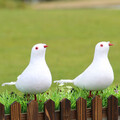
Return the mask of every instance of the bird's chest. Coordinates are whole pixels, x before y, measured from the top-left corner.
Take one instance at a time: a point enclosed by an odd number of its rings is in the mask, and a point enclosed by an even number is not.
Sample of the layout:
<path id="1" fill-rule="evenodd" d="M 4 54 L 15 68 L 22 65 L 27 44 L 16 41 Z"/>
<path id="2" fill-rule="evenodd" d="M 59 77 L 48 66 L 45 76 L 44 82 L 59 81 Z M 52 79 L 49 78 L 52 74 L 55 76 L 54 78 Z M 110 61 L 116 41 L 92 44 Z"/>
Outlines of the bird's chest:
<path id="1" fill-rule="evenodd" d="M 102 81 L 106 80 L 110 80 L 113 79 L 114 75 L 113 76 L 113 71 L 111 65 L 108 63 L 102 62 L 102 63 L 94 65 L 93 63 L 82 75 L 82 78 L 86 81 L 91 81 L 89 82 L 93 81 L 93 82 L 97 81 L 101 81 L 102 79 Z"/>
<path id="2" fill-rule="evenodd" d="M 106 63 L 107 64 L 101 64 L 96 67 L 95 67 L 93 71 L 90 72 L 93 72 L 89 75 L 92 76 L 88 78 L 92 78 L 89 80 L 93 82 L 90 83 L 94 82 L 93 83 L 99 82 L 97 83 L 109 83 L 110 81 L 110 84 L 112 80 L 113 82 L 114 76 L 114 75 L 111 65 L 110 65 Z"/>
<path id="3" fill-rule="evenodd" d="M 21 76 L 21 79 L 26 80 L 43 80 L 47 79 L 51 77 L 51 74 L 48 67 L 43 65 L 33 65 L 35 66 L 30 66 L 25 70 Z"/>
<path id="4" fill-rule="evenodd" d="M 107 76 L 113 73 L 113 71 L 111 65 L 107 63 L 102 63 L 104 64 L 98 64 L 100 65 L 96 66 L 94 70 L 97 72 L 95 73 L 98 73 L 100 75 L 105 75 L 103 76 L 107 75 Z"/>

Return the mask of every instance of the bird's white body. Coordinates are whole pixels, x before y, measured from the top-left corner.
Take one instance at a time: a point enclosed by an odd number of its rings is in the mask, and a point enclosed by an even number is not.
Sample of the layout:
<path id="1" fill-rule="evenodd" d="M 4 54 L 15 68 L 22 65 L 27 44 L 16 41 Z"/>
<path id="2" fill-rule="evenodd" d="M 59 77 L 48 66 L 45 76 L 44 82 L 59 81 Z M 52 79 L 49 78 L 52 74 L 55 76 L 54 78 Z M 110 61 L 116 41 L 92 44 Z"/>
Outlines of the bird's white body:
<path id="1" fill-rule="evenodd" d="M 106 88 L 111 85 L 114 79 L 114 75 L 113 70 L 110 63 L 108 59 L 109 43 L 110 42 L 101 42 L 96 45 L 94 57 L 93 61 L 86 70 L 74 79 L 72 80 L 68 80 L 65 82 L 65 80 L 56 81 L 54 82 L 62 83 L 72 83 L 76 86 L 83 89 L 90 90 L 102 90 Z M 102 47 L 99 45 L 103 45 Z"/>
<path id="2" fill-rule="evenodd" d="M 34 94 L 41 93 L 45 91 L 51 86 L 52 82 L 52 77 L 49 69 L 46 63 L 45 58 L 45 54 L 46 48 L 44 48 L 45 44 L 38 44 L 34 46 L 33 47 L 31 53 L 31 57 L 30 62 L 26 69 L 23 71 L 21 75 L 19 75 L 15 84 L 16 88 L 22 92 L 25 93 Z M 3 86 L 7 84 L 8 85 L 11 83 L 4 83 Z"/>
<path id="3" fill-rule="evenodd" d="M 52 80 L 51 74 L 47 65 L 44 60 L 43 62 L 35 63 L 31 64 L 31 62 L 28 66 L 18 78 L 17 82 L 16 83 L 16 88 L 22 92 L 25 93 L 31 93 L 33 94 L 40 93 L 45 91 L 51 86 Z"/>
<path id="4" fill-rule="evenodd" d="M 83 89 L 90 90 L 102 90 L 106 88 L 111 85 L 114 79 L 114 76 L 112 68 L 107 58 L 102 60 L 101 59 L 98 61 L 93 61 L 91 65 L 81 74 L 74 79 L 73 82 L 74 80 L 74 85 Z"/>

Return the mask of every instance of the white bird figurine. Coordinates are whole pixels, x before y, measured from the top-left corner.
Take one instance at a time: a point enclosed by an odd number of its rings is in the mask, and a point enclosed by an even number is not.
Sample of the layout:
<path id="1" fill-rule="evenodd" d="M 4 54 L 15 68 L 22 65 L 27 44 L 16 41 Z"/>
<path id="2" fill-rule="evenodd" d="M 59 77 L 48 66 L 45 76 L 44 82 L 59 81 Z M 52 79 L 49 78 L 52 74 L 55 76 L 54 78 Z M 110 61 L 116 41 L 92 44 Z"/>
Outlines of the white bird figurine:
<path id="1" fill-rule="evenodd" d="M 31 56 L 29 64 L 26 68 L 21 75 L 19 75 L 16 82 L 4 83 L 3 82 L 2 86 L 9 85 L 15 85 L 17 89 L 24 93 L 30 94 L 34 94 L 35 98 L 35 100 L 37 100 L 36 95 L 37 93 L 41 93 L 45 91 L 51 86 L 52 82 L 52 78 L 51 73 L 46 63 L 45 58 L 46 47 L 49 47 L 45 44 L 38 44 L 34 45 L 31 52 Z"/>
<path id="2" fill-rule="evenodd" d="M 105 89 L 112 84 L 112 83 L 114 79 L 114 75 L 112 67 L 108 59 L 109 46 L 110 46 L 114 45 L 109 42 L 100 42 L 96 45 L 95 50 L 93 61 L 86 70 L 74 79 L 72 80 L 64 80 L 54 81 L 54 83 L 72 83 L 76 86 L 82 89 L 85 89 L 90 91 L 89 96 L 87 97 L 92 97 L 91 92 L 92 91 L 96 90 L 96 91 Z"/>

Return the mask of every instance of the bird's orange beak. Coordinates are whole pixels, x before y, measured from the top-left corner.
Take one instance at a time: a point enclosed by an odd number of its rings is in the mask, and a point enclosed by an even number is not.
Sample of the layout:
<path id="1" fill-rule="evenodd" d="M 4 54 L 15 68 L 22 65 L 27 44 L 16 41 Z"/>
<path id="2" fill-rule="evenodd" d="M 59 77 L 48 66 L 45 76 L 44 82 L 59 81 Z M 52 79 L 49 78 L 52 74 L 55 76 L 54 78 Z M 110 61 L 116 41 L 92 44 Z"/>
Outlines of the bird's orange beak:
<path id="1" fill-rule="evenodd" d="M 114 44 L 109 43 L 109 46 L 113 46 Z"/>
<path id="2" fill-rule="evenodd" d="M 44 48 L 49 47 L 46 45 L 44 45 Z"/>

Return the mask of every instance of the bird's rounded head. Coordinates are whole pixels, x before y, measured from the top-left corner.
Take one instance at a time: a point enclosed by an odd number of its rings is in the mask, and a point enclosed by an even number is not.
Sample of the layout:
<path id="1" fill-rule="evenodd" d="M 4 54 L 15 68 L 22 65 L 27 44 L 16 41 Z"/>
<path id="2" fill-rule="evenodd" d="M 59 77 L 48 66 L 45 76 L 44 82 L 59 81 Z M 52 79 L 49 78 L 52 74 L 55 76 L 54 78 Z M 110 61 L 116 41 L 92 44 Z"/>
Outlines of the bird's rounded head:
<path id="1" fill-rule="evenodd" d="M 45 58 L 45 55 L 46 47 L 48 47 L 46 44 L 40 43 L 38 44 L 37 44 L 32 47 L 31 54 L 31 59 L 35 59 L 34 58 L 36 59 L 37 58 Z"/>
<path id="2" fill-rule="evenodd" d="M 111 46 L 112 46 L 114 45 L 109 42 L 100 42 L 96 45 L 95 50 L 95 54 L 96 56 L 101 55 L 108 55 L 110 45 Z"/>
<path id="3" fill-rule="evenodd" d="M 98 51 L 104 51 L 102 52 L 108 51 L 110 46 L 112 46 L 114 45 L 109 42 L 99 42 L 96 46 L 95 50 L 96 49 Z"/>

